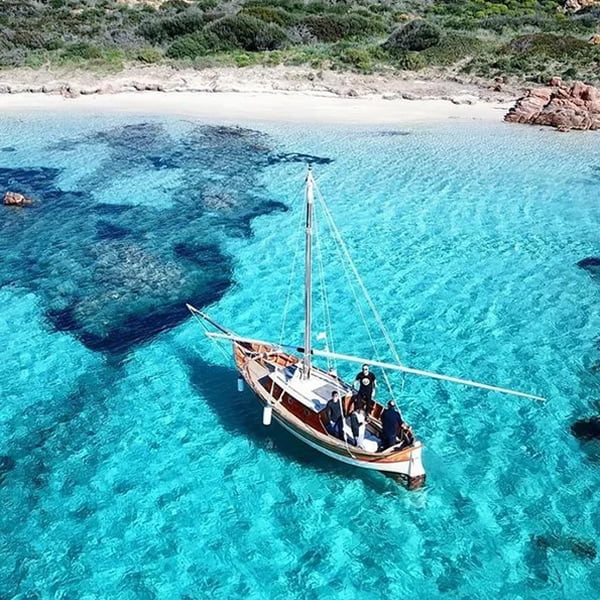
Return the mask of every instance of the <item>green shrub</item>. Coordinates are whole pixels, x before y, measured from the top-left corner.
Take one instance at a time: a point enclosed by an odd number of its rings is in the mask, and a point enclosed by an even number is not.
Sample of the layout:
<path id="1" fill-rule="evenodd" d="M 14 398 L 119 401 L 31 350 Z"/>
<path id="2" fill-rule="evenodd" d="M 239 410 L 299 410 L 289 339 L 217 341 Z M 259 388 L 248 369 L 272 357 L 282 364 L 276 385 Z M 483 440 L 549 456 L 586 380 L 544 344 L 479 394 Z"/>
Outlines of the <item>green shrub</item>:
<path id="1" fill-rule="evenodd" d="M 452 65 L 465 58 L 479 55 L 486 50 L 486 43 L 476 37 L 467 35 L 463 35 L 452 32 L 441 36 L 439 43 L 422 51 L 421 54 L 428 65 L 443 66 L 447 66 Z"/>
<path id="2" fill-rule="evenodd" d="M 440 42 L 441 34 L 439 29 L 435 26 L 422 19 L 415 19 L 396 29 L 389 37 L 383 45 L 383 48 L 392 54 L 400 54 L 406 51 L 420 51 L 435 46 Z"/>
<path id="3" fill-rule="evenodd" d="M 182 36 L 172 43 L 167 50 L 166 56 L 175 59 L 192 59 L 206 55 L 215 50 L 220 48 L 220 42 L 216 35 L 206 32 L 200 32 L 198 33 Z"/>
<path id="4" fill-rule="evenodd" d="M 102 50 L 98 47 L 85 42 L 77 42 L 65 46 L 62 52 L 63 58 L 72 60 L 83 59 L 83 60 L 98 59 L 102 57 Z"/>
<path id="5" fill-rule="evenodd" d="M 368 50 L 364 48 L 350 47 L 340 48 L 337 54 L 339 61 L 343 64 L 362 71 L 370 71 L 373 67 L 373 59 Z"/>
<path id="6" fill-rule="evenodd" d="M 189 8 L 189 4 L 184 0 L 167 0 L 160 5 L 159 10 L 162 12 L 183 12 Z"/>
<path id="7" fill-rule="evenodd" d="M 239 48 L 249 51 L 274 50 L 282 47 L 287 40 L 286 32 L 279 26 L 274 23 L 267 23 L 250 16 L 240 14 L 220 19 L 206 26 L 206 30 L 217 37 L 220 43 L 226 47 Z"/>
<path id="8" fill-rule="evenodd" d="M 280 7 L 260 6 L 251 6 L 243 9 L 239 14 L 251 16 L 265 22 L 274 23 L 281 26 L 285 26 L 291 24 L 294 19 L 289 13 Z"/>
<path id="9" fill-rule="evenodd" d="M 188 11 L 188 12 L 177 14 L 171 17 L 157 18 L 149 20 L 141 24 L 138 30 L 139 34 L 151 43 L 155 44 L 170 40 L 180 36 L 197 32 L 201 30 L 206 23 L 206 19 L 202 13 L 198 11 Z"/>
<path id="10" fill-rule="evenodd" d="M 587 54 L 591 46 L 581 39 L 571 36 L 562 36 L 546 33 L 533 33 L 519 36 L 510 41 L 508 45 L 505 47 L 505 51 L 522 55 L 543 55 L 556 58 L 572 58 L 577 55 Z"/>
<path id="11" fill-rule="evenodd" d="M 405 51 L 400 51 L 395 55 L 396 61 L 396 66 L 403 70 L 408 70 L 415 71 L 420 69 L 426 66 L 426 63 L 422 56 L 419 52 L 412 52 L 404 50 Z"/>
<path id="12" fill-rule="evenodd" d="M 348 38 L 356 38 L 367 37 L 385 31 L 385 24 L 381 18 L 374 16 L 368 18 L 355 13 L 349 13 L 345 14 L 330 14 L 310 16 L 302 18 L 297 24 L 306 26 L 319 41 L 330 42 L 337 41 Z"/>
<path id="13" fill-rule="evenodd" d="M 39 31 L 27 29 L 19 29 L 14 32 L 11 42 L 14 47 L 23 47 L 31 49 L 40 49 L 46 46 L 47 41 L 45 33 Z"/>
<path id="14" fill-rule="evenodd" d="M 196 5 L 200 10 L 205 11 L 213 10 L 219 6 L 219 0 L 197 0 Z"/>
<path id="15" fill-rule="evenodd" d="M 301 0 L 248 0 L 243 4 L 244 8 L 255 7 L 259 6 L 266 7 L 274 7 L 281 8 L 289 12 L 301 12 L 305 10 L 306 4 Z"/>
<path id="16" fill-rule="evenodd" d="M 151 64 L 156 63 L 161 61 L 163 57 L 162 53 L 154 48 L 151 47 L 147 48 L 142 48 L 137 51 L 135 55 L 135 60 L 142 63 Z"/>

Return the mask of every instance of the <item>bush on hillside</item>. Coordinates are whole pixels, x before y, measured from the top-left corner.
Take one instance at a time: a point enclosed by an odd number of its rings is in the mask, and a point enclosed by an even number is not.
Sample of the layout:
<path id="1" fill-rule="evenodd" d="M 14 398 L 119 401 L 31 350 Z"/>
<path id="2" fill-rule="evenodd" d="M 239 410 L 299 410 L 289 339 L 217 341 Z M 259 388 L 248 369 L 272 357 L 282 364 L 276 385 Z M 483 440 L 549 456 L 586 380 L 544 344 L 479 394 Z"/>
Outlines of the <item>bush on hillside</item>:
<path id="1" fill-rule="evenodd" d="M 247 15 L 240 14 L 222 18 L 206 26 L 205 30 L 217 37 L 220 43 L 227 47 L 243 49 L 249 51 L 274 50 L 282 47 L 287 40 L 286 32 L 278 25 L 274 23 L 267 23 Z"/>
<path id="2" fill-rule="evenodd" d="M 265 22 L 274 23 L 281 26 L 286 26 L 292 23 L 294 19 L 291 14 L 279 7 L 261 6 L 251 6 L 243 9 L 239 14 L 251 16 Z"/>
<path id="3" fill-rule="evenodd" d="M 180 37 L 171 44 L 167 50 L 166 56 L 175 59 L 193 59 L 210 53 L 221 48 L 220 42 L 216 35 L 204 31 L 198 33 L 185 35 Z"/>
<path id="4" fill-rule="evenodd" d="M 306 26 L 319 41 L 330 42 L 338 41 L 344 39 L 366 37 L 385 31 L 385 26 L 382 20 L 376 16 L 369 18 L 363 16 L 355 13 L 347 13 L 345 14 L 328 14 L 311 16 L 305 17 L 299 21 L 299 25 Z"/>
<path id="5" fill-rule="evenodd" d="M 189 4 L 184 0 L 167 0 L 158 7 L 161 12 L 183 12 L 189 8 Z"/>
<path id="6" fill-rule="evenodd" d="M 96 46 L 93 45 L 86 42 L 75 42 L 64 47 L 62 51 L 62 55 L 65 59 L 74 60 L 82 59 L 83 60 L 98 59 L 102 57 L 102 50 Z"/>
<path id="7" fill-rule="evenodd" d="M 486 50 L 486 43 L 476 37 L 462 34 L 450 33 L 441 37 L 439 43 L 421 52 L 423 58 L 427 65 L 444 66 L 452 65 L 467 57 L 477 56 Z"/>
<path id="8" fill-rule="evenodd" d="M 423 51 L 436 45 L 440 42 L 441 36 L 439 28 L 421 19 L 415 19 L 396 29 L 383 44 L 383 48 L 392 54 L 400 54 L 406 51 Z"/>
<path id="9" fill-rule="evenodd" d="M 151 43 L 158 44 L 175 38 L 180 36 L 197 32 L 201 30 L 206 23 L 206 19 L 201 11 L 191 10 L 186 12 L 177 14 L 173 16 L 149 20 L 141 24 L 138 30 L 139 34 Z"/>
<path id="10" fill-rule="evenodd" d="M 510 52 L 522 55 L 526 54 L 531 55 L 543 55 L 555 58 L 565 58 L 588 53 L 591 46 L 581 39 L 571 36 L 562 36 L 546 33 L 533 33 L 519 36 L 510 41 L 505 49 Z"/>

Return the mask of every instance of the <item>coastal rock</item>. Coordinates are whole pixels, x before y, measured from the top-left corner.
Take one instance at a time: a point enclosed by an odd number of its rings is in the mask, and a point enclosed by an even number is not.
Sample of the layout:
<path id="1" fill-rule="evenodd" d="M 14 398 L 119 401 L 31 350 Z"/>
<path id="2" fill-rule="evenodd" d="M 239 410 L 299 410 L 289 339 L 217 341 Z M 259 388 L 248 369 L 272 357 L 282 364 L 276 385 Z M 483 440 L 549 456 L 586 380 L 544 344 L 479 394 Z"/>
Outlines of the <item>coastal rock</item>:
<path id="1" fill-rule="evenodd" d="M 571 429 L 572 434 L 577 438 L 585 441 L 595 439 L 600 439 L 600 416 L 595 416 L 588 419 L 579 419 L 572 424 Z"/>
<path id="2" fill-rule="evenodd" d="M 80 95 L 80 93 L 78 89 L 70 85 L 66 85 L 68 86 L 62 86 L 60 89 L 60 94 L 65 98 L 75 98 Z"/>
<path id="3" fill-rule="evenodd" d="M 598 5 L 598 0 L 566 0 L 563 4 L 563 9 L 567 12 L 571 12 L 575 13 L 592 6 Z"/>
<path id="4" fill-rule="evenodd" d="M 16 206 L 30 206 L 34 203 L 33 199 L 18 193 L 10 191 L 7 191 L 4 196 L 3 201 L 3 205 Z"/>
<path id="5" fill-rule="evenodd" d="M 572 86 L 565 85 L 559 77 L 553 77 L 547 86 L 530 89 L 505 116 L 505 121 L 510 122 L 552 126 L 562 131 L 567 131 L 571 129 L 588 130 L 600 130 L 600 90 L 577 80 Z"/>

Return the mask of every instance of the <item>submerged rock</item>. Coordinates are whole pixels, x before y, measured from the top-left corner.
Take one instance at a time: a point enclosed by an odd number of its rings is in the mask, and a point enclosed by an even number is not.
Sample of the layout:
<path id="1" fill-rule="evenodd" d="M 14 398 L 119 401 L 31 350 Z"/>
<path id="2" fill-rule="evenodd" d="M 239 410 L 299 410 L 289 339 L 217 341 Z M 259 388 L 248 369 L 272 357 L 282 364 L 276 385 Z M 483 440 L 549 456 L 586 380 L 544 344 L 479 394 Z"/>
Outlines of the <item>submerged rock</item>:
<path id="1" fill-rule="evenodd" d="M 16 464 L 15 460 L 10 456 L 0 455 L 0 484 L 2 483 L 8 473 L 14 469 Z"/>
<path id="2" fill-rule="evenodd" d="M 591 256 L 593 257 L 587 257 L 577 262 L 577 266 L 582 269 L 586 270 L 592 277 L 596 278 L 600 278 L 600 257 Z"/>
<path id="3" fill-rule="evenodd" d="M 34 204 L 34 200 L 30 198 L 17 192 L 7 191 L 4 196 L 3 201 L 3 205 L 16 206 L 30 206 Z"/>
<path id="4" fill-rule="evenodd" d="M 551 126 L 563 131 L 567 131 L 571 129 L 588 130 L 600 130 L 600 90 L 592 86 L 579 81 L 570 86 L 564 84 L 560 78 L 553 77 L 545 87 L 530 89 L 505 116 L 505 121 L 519 123 Z"/>
<path id="5" fill-rule="evenodd" d="M 590 541 L 571 536 L 563 536 L 555 534 L 549 534 L 547 535 L 537 535 L 533 536 L 533 541 L 536 546 L 544 550 L 549 549 L 560 551 L 567 551 L 581 558 L 591 559 L 595 559 L 597 555 L 597 550 L 595 544 Z"/>
<path id="6" fill-rule="evenodd" d="M 50 141 L 48 153 L 86 153 L 101 146 L 102 161 L 76 179 L 77 171 L 69 172 L 72 190 L 62 187 L 63 170 L 44 167 L 0 168 L 0 189 L 24 189 L 35 198 L 45 198 L 33 218 L 22 220 L 14 209 L 0 219 L 0 239 L 10 240 L 11 251 L 3 254 L 0 286 L 14 283 L 33 290 L 40 299 L 43 311 L 55 330 L 71 333 L 89 349 L 119 356 L 189 318 L 186 301 L 201 307 L 217 302 L 233 283 L 233 261 L 227 249 L 229 238 L 251 236 L 253 218 L 287 208 L 270 197 L 262 182 L 270 165 L 292 162 L 326 162 L 332 159 L 278 151 L 270 137 L 260 132 L 238 127 L 188 126 L 175 133 L 159 123 L 139 122 L 96 131 L 77 137 Z M 145 189 L 133 194 L 130 182 L 139 180 L 158 182 L 149 202 L 144 199 Z"/>
<path id="7" fill-rule="evenodd" d="M 577 262 L 578 267 L 586 269 L 596 267 L 600 267 L 600 257 L 587 257 Z"/>
<path id="8" fill-rule="evenodd" d="M 579 419 L 572 424 L 571 429 L 572 434 L 577 438 L 581 440 L 585 440 L 600 439 L 600 416 L 594 416 L 587 419 Z"/>

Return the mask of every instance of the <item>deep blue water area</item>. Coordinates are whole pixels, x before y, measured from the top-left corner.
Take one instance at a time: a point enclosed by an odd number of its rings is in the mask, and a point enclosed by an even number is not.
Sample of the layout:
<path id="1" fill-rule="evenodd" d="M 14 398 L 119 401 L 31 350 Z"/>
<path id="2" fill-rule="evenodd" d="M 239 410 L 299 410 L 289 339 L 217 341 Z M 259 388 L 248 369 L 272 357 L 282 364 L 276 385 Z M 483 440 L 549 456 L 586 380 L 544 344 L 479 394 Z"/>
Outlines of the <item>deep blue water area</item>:
<path id="1" fill-rule="evenodd" d="M 197 121 L 127 115 L 62 115 L 0 116 L 0 191 L 19 191 L 37 200 L 31 208 L 0 207 L 0 571 L 0 598 L 227 599 L 482 598 L 596 600 L 600 595 L 600 446 L 571 436 L 571 422 L 600 413 L 600 146 L 597 134 L 568 134 L 504 124 L 449 122 L 383 128 Z M 548 398 L 543 403 L 414 377 L 391 376 L 397 400 L 425 446 L 426 488 L 410 493 L 389 479 L 330 461 L 274 427 L 262 427 L 260 408 L 248 391 L 239 395 L 230 358 L 208 339 L 184 306 L 190 301 L 241 335 L 301 343 L 303 183 L 307 161 L 313 164 L 318 185 L 406 365 L 532 392 Z M 325 278 L 334 331 L 327 344 L 342 353 L 392 358 L 379 338 L 371 345 L 333 243 L 320 234 L 315 271 Z M 318 285 L 315 294 L 315 346 L 320 347 L 326 319 Z M 357 366 L 338 364 L 339 373 L 352 379 Z"/>

